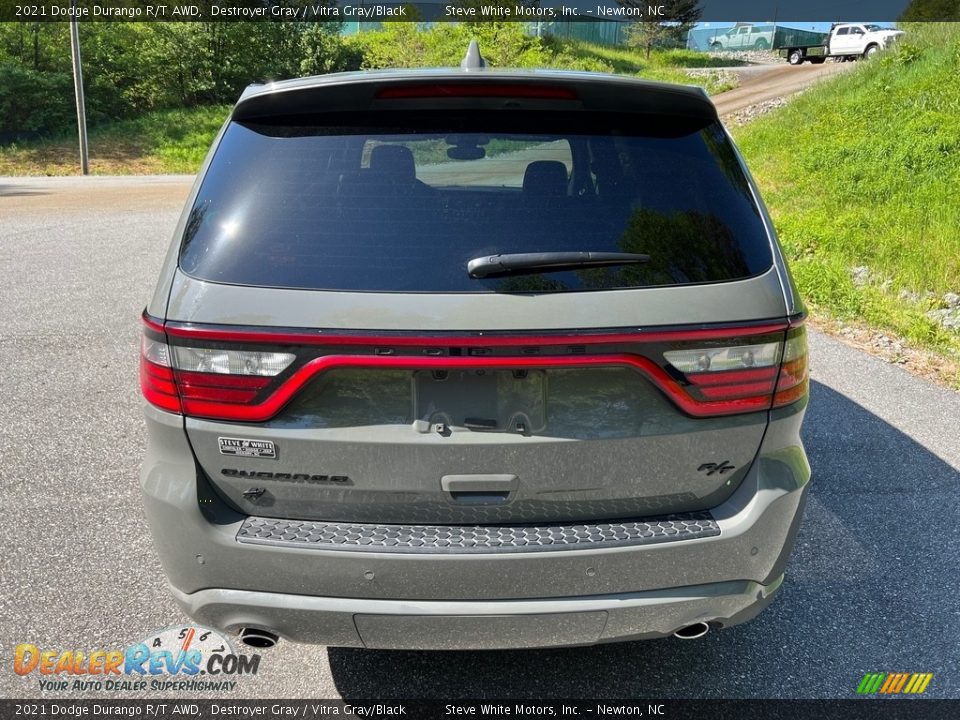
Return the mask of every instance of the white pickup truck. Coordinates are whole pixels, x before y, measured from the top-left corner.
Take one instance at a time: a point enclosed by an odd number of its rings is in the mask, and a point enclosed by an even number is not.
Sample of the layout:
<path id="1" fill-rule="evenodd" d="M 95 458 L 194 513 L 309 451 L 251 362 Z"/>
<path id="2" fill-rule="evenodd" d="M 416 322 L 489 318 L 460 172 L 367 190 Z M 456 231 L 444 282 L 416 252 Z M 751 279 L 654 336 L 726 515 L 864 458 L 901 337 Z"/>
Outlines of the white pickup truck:
<path id="1" fill-rule="evenodd" d="M 877 52 L 887 47 L 896 39 L 905 33 L 902 31 L 873 24 L 855 23 L 834 24 L 827 38 L 826 44 L 816 45 L 783 45 L 778 48 L 781 56 L 786 58 L 791 65 L 799 65 L 806 61 L 821 63 L 828 57 L 833 57 L 839 60 L 852 60 L 858 58 L 869 58 Z"/>

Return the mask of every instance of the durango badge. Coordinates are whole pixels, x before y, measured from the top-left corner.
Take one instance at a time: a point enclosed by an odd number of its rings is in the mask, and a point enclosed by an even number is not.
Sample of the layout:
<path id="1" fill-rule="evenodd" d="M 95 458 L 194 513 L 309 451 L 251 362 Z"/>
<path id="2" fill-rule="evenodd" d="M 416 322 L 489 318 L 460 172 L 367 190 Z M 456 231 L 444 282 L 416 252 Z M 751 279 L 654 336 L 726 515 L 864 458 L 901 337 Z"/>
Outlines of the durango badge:
<path id="1" fill-rule="evenodd" d="M 277 459 L 275 444 L 271 441 L 220 437 L 218 439 L 220 453 L 226 455 L 264 459 Z"/>

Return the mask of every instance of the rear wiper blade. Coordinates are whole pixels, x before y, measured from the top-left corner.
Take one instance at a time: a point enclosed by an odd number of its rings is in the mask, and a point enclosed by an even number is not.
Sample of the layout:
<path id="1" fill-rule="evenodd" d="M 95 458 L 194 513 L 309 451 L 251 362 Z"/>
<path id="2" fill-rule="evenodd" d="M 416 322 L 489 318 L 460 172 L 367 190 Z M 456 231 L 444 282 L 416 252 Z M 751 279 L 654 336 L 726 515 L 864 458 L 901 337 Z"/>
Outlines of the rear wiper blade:
<path id="1" fill-rule="evenodd" d="M 545 270 L 556 270 L 589 267 L 610 266 L 649 263 L 649 255 L 633 253 L 574 251 L 576 252 L 552 252 L 501 254 L 471 259 L 467 265 L 468 275 L 473 278 L 482 278 L 514 272 Z"/>

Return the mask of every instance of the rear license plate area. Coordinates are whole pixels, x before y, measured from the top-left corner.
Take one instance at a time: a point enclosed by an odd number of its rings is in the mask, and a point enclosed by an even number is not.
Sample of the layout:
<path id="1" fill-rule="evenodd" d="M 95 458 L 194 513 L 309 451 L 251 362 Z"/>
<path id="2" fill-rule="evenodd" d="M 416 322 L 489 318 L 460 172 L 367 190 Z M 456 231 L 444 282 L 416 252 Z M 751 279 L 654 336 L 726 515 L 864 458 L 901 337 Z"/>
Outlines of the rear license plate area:
<path id="1" fill-rule="evenodd" d="M 414 376 L 414 405 L 417 418 L 433 424 L 441 423 L 451 427 L 460 427 L 479 432 L 506 432 L 520 434 L 537 434 L 546 429 L 546 373 L 542 370 L 476 370 L 447 370 L 417 371 Z"/>

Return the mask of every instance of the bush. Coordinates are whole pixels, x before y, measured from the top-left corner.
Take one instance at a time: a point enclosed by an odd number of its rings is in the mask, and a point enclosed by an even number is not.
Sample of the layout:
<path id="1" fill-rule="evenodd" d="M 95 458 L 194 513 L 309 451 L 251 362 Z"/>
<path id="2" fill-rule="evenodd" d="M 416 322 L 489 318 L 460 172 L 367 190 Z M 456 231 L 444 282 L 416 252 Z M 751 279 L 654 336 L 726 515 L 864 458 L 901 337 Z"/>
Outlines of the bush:
<path id="1" fill-rule="evenodd" d="M 40 72 L 29 69 L 12 62 L 2 62 L 0 66 L 0 135 L 10 135 L 44 133 L 67 128 L 75 119 L 73 84 L 71 74 L 59 72 Z"/>
<path id="2" fill-rule="evenodd" d="M 483 56 L 495 67 L 555 67 L 558 57 L 545 40 L 527 34 L 521 23 L 499 22 L 439 24 L 425 32 L 417 23 L 395 23 L 385 23 L 383 30 L 356 35 L 349 42 L 363 53 L 363 68 L 368 69 L 399 67 L 454 67 L 459 65 L 471 40 L 477 40 Z"/>
<path id="3" fill-rule="evenodd" d="M 327 23 L 318 23 L 306 30 L 300 37 L 301 60 L 299 66 L 300 73 L 307 76 L 327 73 L 360 70 L 363 63 L 363 51 L 358 45 L 346 43 L 337 32 L 338 28 L 331 29 Z"/>

